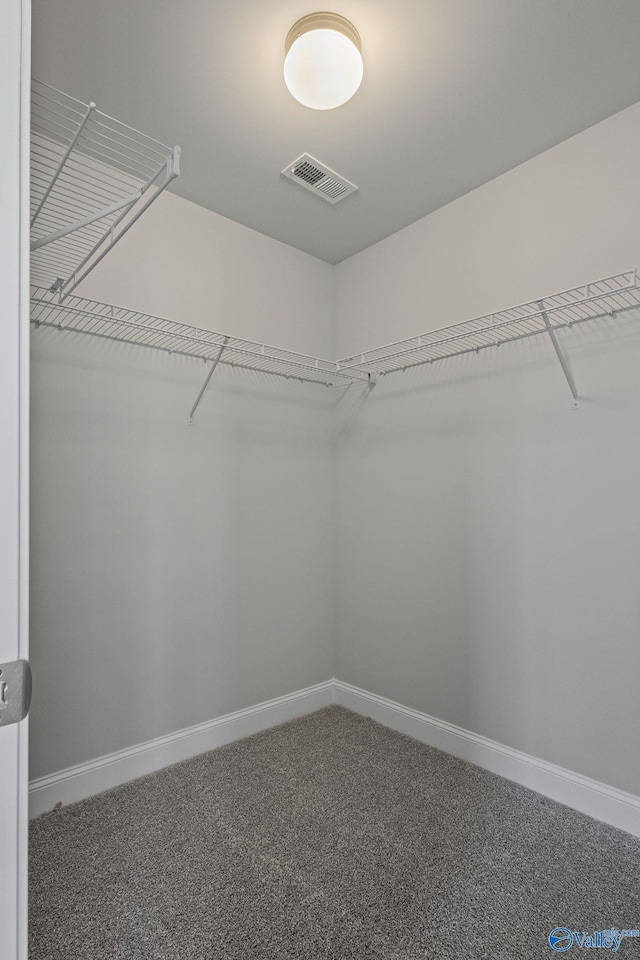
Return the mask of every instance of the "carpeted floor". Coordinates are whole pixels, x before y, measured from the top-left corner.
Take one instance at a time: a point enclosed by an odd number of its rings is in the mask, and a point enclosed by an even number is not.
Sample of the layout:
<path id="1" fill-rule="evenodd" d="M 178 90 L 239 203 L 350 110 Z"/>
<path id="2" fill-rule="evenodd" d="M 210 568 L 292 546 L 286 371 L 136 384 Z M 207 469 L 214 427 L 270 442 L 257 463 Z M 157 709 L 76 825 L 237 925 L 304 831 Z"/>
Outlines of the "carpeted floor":
<path id="1" fill-rule="evenodd" d="M 30 840 L 30 957 L 34 960 L 315 960 L 526 960 L 556 956 L 547 939 L 558 925 L 581 931 L 640 927 L 640 841 L 336 706 L 320 711 L 34 820 Z M 640 956 L 640 939 L 626 939 L 617 955 Z M 588 952 L 598 957 L 612 952 L 603 948 Z"/>

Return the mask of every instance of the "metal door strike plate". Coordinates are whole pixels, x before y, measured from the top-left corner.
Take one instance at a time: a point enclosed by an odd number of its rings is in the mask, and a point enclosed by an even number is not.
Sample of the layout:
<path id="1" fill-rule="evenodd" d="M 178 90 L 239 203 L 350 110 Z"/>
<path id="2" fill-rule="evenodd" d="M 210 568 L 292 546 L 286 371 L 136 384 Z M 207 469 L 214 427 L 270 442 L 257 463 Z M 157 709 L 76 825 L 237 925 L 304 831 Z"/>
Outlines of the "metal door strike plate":
<path id="1" fill-rule="evenodd" d="M 23 660 L 19 660 L 7 663 L 0 663 L 0 727 L 19 722 L 25 718 L 29 710 L 31 698 L 32 679 L 29 663 Z"/>

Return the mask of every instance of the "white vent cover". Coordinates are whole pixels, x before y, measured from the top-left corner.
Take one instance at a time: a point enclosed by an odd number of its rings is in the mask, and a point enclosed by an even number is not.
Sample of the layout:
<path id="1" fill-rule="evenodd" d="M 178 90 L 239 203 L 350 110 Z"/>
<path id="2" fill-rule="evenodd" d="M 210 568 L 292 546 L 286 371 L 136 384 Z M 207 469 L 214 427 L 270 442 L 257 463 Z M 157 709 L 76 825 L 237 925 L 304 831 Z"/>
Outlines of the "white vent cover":
<path id="1" fill-rule="evenodd" d="M 281 171 L 283 175 L 333 204 L 337 203 L 358 189 L 355 185 L 309 155 L 305 153 Z"/>

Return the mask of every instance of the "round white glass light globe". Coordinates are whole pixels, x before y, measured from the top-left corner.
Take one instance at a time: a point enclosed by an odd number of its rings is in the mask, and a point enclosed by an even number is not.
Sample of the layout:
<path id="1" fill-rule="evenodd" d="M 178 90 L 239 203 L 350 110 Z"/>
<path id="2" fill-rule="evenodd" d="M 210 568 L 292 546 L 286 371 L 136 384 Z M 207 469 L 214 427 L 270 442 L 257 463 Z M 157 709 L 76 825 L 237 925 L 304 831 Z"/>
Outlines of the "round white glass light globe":
<path id="1" fill-rule="evenodd" d="M 299 36 L 290 47 L 284 62 L 284 80 L 291 94 L 302 104 L 313 109 L 326 110 L 340 106 L 351 98 L 360 86 L 363 74 L 363 61 L 360 52 L 350 39 L 338 31 L 329 29 L 316 29 Z"/>

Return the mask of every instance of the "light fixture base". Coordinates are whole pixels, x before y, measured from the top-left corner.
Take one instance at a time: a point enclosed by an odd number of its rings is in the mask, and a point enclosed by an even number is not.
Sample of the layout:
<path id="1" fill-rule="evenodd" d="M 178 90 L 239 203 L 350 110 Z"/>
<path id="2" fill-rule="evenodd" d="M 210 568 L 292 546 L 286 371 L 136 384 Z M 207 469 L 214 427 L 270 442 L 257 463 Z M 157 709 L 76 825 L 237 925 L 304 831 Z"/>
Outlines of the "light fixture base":
<path id="1" fill-rule="evenodd" d="M 309 14 L 299 19 L 290 29 L 285 39 L 285 57 L 294 42 L 300 37 L 309 32 L 316 30 L 332 30 L 340 33 L 347 37 L 361 53 L 361 38 L 356 28 L 350 21 L 338 14 L 325 11 Z"/>

